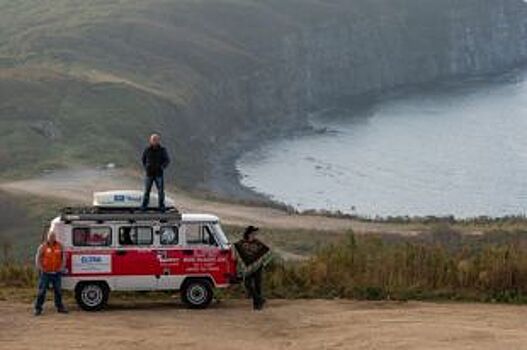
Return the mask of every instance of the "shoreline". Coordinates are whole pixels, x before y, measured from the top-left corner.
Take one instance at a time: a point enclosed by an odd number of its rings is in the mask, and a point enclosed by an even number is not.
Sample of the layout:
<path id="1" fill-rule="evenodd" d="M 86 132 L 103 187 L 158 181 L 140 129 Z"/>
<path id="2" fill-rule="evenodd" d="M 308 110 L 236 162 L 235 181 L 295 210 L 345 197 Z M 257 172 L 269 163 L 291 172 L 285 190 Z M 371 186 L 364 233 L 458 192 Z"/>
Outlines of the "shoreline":
<path id="1" fill-rule="evenodd" d="M 287 203 L 276 200 L 271 196 L 246 186 L 242 182 L 242 175 L 237 167 L 237 162 L 244 153 L 257 149 L 270 142 L 277 140 L 299 136 L 307 136 L 315 134 L 326 134 L 336 132 L 319 124 L 320 121 L 341 118 L 343 113 L 349 113 L 348 120 L 353 118 L 383 102 L 424 94 L 436 94 L 453 93 L 452 90 L 472 92 L 476 89 L 484 89 L 494 86 L 506 85 L 516 82 L 520 76 L 525 79 L 526 75 L 527 63 L 522 63 L 498 72 L 494 72 L 482 75 L 471 75 L 442 80 L 437 82 L 411 85 L 385 91 L 376 91 L 349 97 L 340 105 L 303 113 L 302 117 L 296 118 L 296 123 L 282 128 L 276 128 L 270 131 L 266 128 L 260 128 L 268 131 L 263 133 L 256 130 L 246 137 L 232 142 L 222 149 L 216 157 L 211 157 L 210 173 L 213 174 L 200 186 L 190 192 L 200 197 L 210 198 L 231 203 L 245 203 L 249 205 L 261 205 L 279 208 L 298 215 L 318 215 L 328 217 L 345 218 L 369 222 L 490 222 L 505 220 L 526 218 L 524 213 L 509 213 L 501 215 L 482 215 L 464 216 L 453 214 L 440 214 L 414 215 L 410 214 L 396 215 L 364 215 L 320 208 L 299 209 Z"/>
<path id="2" fill-rule="evenodd" d="M 190 193 L 199 197 L 211 198 L 230 203 L 245 203 L 249 205 L 261 205 L 291 211 L 296 211 L 293 207 L 285 203 L 274 200 L 269 196 L 244 185 L 241 181 L 242 175 L 239 171 L 236 165 L 240 157 L 246 152 L 257 149 L 265 144 L 274 140 L 302 135 L 302 136 L 320 132 L 315 126 L 311 124 L 308 116 L 310 113 L 306 112 L 304 117 L 296 118 L 295 122 L 288 125 L 284 125 L 280 128 L 275 127 L 271 128 L 267 128 L 263 126 L 255 129 L 244 137 L 239 137 L 225 146 L 216 154 L 211 154 L 209 160 L 210 164 L 209 169 L 210 176 L 204 182 L 200 184 L 194 189 L 190 188 Z"/>

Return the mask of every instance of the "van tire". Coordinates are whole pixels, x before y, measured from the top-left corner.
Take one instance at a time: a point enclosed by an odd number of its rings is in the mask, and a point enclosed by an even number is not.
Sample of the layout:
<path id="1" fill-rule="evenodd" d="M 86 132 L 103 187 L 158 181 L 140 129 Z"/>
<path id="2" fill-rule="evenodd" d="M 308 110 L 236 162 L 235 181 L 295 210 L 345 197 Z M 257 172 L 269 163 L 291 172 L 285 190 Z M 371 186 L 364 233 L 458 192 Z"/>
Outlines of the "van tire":
<path id="1" fill-rule="evenodd" d="M 81 282 L 76 285 L 75 291 L 75 298 L 80 308 L 86 311 L 99 311 L 103 309 L 107 304 L 109 296 L 109 289 L 107 284 L 103 282 Z"/>
<path id="2" fill-rule="evenodd" d="M 194 309 L 203 309 L 207 308 L 210 304 L 213 298 L 213 289 L 211 284 L 208 280 L 204 279 L 189 279 L 191 280 L 186 280 L 181 289 L 181 299 L 189 308 Z"/>

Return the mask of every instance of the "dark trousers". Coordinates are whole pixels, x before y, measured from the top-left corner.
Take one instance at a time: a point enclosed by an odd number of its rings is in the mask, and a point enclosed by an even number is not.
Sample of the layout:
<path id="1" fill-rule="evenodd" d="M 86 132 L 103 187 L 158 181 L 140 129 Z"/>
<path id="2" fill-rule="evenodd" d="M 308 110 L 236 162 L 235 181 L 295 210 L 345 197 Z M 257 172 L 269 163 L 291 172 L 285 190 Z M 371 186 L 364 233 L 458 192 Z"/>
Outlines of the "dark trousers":
<path id="1" fill-rule="evenodd" d="M 45 301 L 48 287 L 51 284 L 54 291 L 54 297 L 55 307 L 58 309 L 63 309 L 64 307 L 62 300 L 61 279 L 61 273 L 49 273 L 41 272 L 39 277 L 37 298 L 35 304 L 35 310 L 42 310 L 43 305 Z"/>
<path id="2" fill-rule="evenodd" d="M 164 183 L 164 179 L 163 175 L 158 176 L 145 176 L 145 185 L 142 204 L 141 208 L 144 210 L 147 210 L 150 199 L 150 194 L 153 184 L 155 183 L 158 193 L 158 205 L 160 210 L 165 210 L 165 204 Z"/>
<path id="3" fill-rule="evenodd" d="M 253 299 L 253 304 L 254 308 L 258 308 L 262 306 L 264 301 L 262 290 L 262 269 L 260 268 L 248 276 L 246 276 L 244 281 L 245 287 L 248 293 Z"/>

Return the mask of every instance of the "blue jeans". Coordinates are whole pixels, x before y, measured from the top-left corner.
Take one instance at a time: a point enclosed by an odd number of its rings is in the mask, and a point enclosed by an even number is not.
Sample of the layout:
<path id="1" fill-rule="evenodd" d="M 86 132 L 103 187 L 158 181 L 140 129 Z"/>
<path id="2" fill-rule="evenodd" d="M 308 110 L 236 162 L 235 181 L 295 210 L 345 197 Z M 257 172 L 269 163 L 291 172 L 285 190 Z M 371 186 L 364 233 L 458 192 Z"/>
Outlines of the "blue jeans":
<path id="1" fill-rule="evenodd" d="M 39 276 L 38 290 L 37 297 L 35 304 L 35 309 L 41 311 L 46 298 L 46 294 L 49 284 L 51 284 L 54 291 L 54 297 L 55 307 L 60 310 L 65 308 L 62 301 L 61 278 L 61 273 L 49 273 L 41 272 Z"/>
<path id="2" fill-rule="evenodd" d="M 143 196 L 143 200 L 141 208 L 143 210 L 147 210 L 150 199 L 150 194 L 153 184 L 155 183 L 158 193 L 158 205 L 160 210 L 165 211 L 165 204 L 164 183 L 164 179 L 163 174 L 159 176 L 145 176 L 145 187 Z"/>

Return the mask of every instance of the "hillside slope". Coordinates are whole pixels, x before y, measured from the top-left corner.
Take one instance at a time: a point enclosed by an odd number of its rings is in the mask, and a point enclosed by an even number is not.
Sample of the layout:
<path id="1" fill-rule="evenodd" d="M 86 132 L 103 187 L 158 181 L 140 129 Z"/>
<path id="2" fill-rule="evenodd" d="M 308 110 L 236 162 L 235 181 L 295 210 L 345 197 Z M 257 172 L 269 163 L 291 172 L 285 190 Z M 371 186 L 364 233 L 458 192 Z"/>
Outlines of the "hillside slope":
<path id="1" fill-rule="evenodd" d="M 177 184 L 192 189 L 233 190 L 225 182 L 236 181 L 230 162 L 242 144 L 304 126 L 307 112 L 348 103 L 353 96 L 458 76 L 495 72 L 524 62 L 527 56 L 527 4 L 518 0 L 330 0 L 244 1 L 228 0 L 180 1 L 98 0 L 72 1 L 65 0 L 19 1 L 0 0 L 0 177 L 17 177 L 45 169 L 80 164 L 99 165 L 110 161 L 128 167 L 136 166 L 136 153 L 143 147 L 145 133 L 162 131 L 175 159 L 171 172 L 177 173 Z"/>

